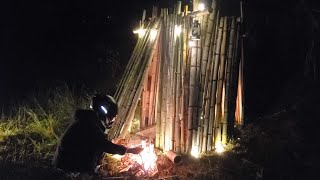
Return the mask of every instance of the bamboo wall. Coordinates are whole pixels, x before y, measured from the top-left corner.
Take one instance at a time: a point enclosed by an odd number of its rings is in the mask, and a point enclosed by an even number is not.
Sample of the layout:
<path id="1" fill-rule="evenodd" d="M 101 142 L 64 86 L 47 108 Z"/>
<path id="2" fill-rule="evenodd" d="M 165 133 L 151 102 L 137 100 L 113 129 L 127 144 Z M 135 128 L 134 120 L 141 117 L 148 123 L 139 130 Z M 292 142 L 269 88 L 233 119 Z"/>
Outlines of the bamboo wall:
<path id="1" fill-rule="evenodd" d="M 177 152 L 195 154 L 215 149 L 217 145 L 225 145 L 231 134 L 234 124 L 243 124 L 243 91 L 242 87 L 243 71 L 243 66 L 239 57 L 239 34 L 240 20 L 236 17 L 220 17 L 219 12 L 219 5 L 216 0 L 213 0 L 211 7 L 204 10 L 197 10 L 197 3 L 193 12 L 189 12 L 187 6 L 182 7 L 181 1 L 177 3 L 171 12 L 167 8 L 161 9 L 153 8 L 152 17 L 145 22 L 145 11 L 141 22 L 140 29 L 144 29 L 145 33 L 140 33 L 138 41 L 126 69 L 115 96 L 120 108 L 119 114 L 113 127 L 109 133 L 109 138 L 124 137 L 130 130 L 130 126 L 139 100 L 141 100 L 141 110 L 140 129 L 156 124 L 156 147 L 166 150 L 173 150 Z M 199 39 L 192 39 L 196 20 L 200 23 L 198 29 L 200 33 Z"/>

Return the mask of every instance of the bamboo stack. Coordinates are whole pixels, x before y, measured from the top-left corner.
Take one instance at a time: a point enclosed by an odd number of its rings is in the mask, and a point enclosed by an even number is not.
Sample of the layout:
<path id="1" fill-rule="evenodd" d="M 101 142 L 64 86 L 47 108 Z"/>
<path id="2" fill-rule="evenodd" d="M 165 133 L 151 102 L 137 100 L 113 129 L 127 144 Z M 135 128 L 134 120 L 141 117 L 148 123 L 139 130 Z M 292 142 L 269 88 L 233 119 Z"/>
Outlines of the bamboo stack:
<path id="1" fill-rule="evenodd" d="M 188 6 L 184 6 L 182 11 L 182 4 L 180 0 L 170 12 L 167 8 L 160 9 L 160 15 L 153 9 L 152 17 L 149 21 L 145 21 L 145 10 L 140 26 L 147 32 L 138 40 L 115 96 L 120 106 L 120 111 L 115 124 L 109 134 L 110 138 L 124 136 L 129 130 L 135 109 L 140 97 L 142 106 L 142 113 L 140 123 L 140 129 L 156 124 L 156 133 L 155 146 L 166 151 L 173 150 L 180 153 L 186 153 L 197 154 L 215 149 L 218 144 L 226 145 L 229 134 L 232 130 L 235 120 L 238 116 L 243 119 L 243 114 L 239 114 L 242 108 L 242 88 L 243 66 L 240 62 L 239 55 L 239 21 L 234 17 L 220 17 L 218 0 L 213 0 L 211 6 L 212 11 L 205 10 L 200 11 L 195 8 L 193 13 L 188 12 Z M 195 29 L 194 24 L 196 19 L 200 24 L 200 39 L 195 39 L 191 36 Z M 158 29 L 157 38 L 152 41 L 150 37 L 152 29 Z M 199 1 L 195 1 L 194 7 L 198 6 Z"/>

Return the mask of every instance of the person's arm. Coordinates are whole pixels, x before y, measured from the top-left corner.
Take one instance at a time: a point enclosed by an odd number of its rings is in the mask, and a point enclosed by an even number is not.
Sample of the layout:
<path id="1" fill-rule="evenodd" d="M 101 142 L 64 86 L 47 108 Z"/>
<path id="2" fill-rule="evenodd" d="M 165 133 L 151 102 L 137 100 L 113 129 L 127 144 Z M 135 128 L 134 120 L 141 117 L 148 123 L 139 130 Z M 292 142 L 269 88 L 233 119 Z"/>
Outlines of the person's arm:
<path id="1" fill-rule="evenodd" d="M 102 150 L 107 153 L 114 154 L 124 155 L 127 151 L 127 148 L 121 145 L 115 144 L 110 141 L 106 139 L 104 139 L 104 142 L 101 142 Z"/>
<path id="2" fill-rule="evenodd" d="M 94 140 L 98 146 L 98 149 L 101 151 L 112 154 L 116 154 L 123 155 L 126 153 L 139 154 L 143 149 L 139 147 L 133 148 L 127 148 L 121 145 L 120 145 L 113 143 L 107 139 L 104 132 L 103 132 L 98 126 L 94 128 L 95 130 L 93 131 L 95 135 L 93 136 L 95 137 Z"/>
<path id="3" fill-rule="evenodd" d="M 121 145 L 115 144 L 110 141 L 106 139 L 104 139 L 104 142 L 101 142 L 102 146 L 102 150 L 107 153 L 114 154 L 124 155 L 126 153 L 139 154 L 143 149 L 141 147 L 127 148 Z"/>

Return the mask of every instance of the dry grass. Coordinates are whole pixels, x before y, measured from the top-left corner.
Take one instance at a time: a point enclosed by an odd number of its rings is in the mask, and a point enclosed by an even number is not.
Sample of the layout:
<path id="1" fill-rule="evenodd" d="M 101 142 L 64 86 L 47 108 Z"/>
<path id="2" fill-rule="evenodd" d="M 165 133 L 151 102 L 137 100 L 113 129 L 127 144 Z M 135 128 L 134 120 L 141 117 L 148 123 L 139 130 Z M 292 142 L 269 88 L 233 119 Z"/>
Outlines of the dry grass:
<path id="1" fill-rule="evenodd" d="M 62 87 L 47 91 L 46 96 L 39 96 L 40 99 L 46 99 L 43 101 L 39 102 L 36 98 L 27 105 L 17 107 L 17 110 L 13 112 L 11 116 L 6 117 L 2 116 L 0 120 L 0 160 L 1 164 L 20 164 L 45 165 L 49 165 L 54 154 L 57 143 L 61 134 L 69 123 L 76 108 L 82 107 L 86 104 L 90 104 L 85 100 L 89 98 L 78 98 L 65 86 Z"/>

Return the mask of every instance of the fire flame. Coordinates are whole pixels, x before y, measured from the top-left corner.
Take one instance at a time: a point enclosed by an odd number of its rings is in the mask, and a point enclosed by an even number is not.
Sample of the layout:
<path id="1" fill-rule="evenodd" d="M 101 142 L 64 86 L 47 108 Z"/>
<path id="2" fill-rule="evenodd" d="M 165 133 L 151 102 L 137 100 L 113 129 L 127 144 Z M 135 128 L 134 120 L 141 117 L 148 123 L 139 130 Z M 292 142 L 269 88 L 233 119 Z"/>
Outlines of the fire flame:
<path id="1" fill-rule="evenodd" d="M 141 170 L 143 170 L 145 175 L 152 175 L 158 171 L 157 166 L 157 156 L 155 152 L 154 145 L 152 142 L 146 140 L 142 140 L 140 144 L 136 145 L 129 145 L 129 148 L 136 147 L 140 146 L 141 148 L 142 146 L 143 150 L 140 154 L 126 154 L 125 156 L 113 155 L 113 157 L 120 160 L 121 159 L 127 157 L 129 160 L 130 161 L 135 163 L 137 165 L 130 165 L 131 167 L 126 168 L 126 171 L 129 171 L 130 168 L 138 165 L 139 166 L 141 167 Z"/>
<path id="2" fill-rule="evenodd" d="M 148 171 L 156 168 L 157 166 L 156 162 L 157 160 L 157 156 L 155 153 L 154 146 L 155 145 L 151 143 L 147 143 L 147 141 L 143 140 L 141 143 L 141 148 L 142 146 L 143 150 L 139 155 L 132 155 L 131 158 L 132 159 L 142 166 L 143 166 L 145 171 Z"/>

